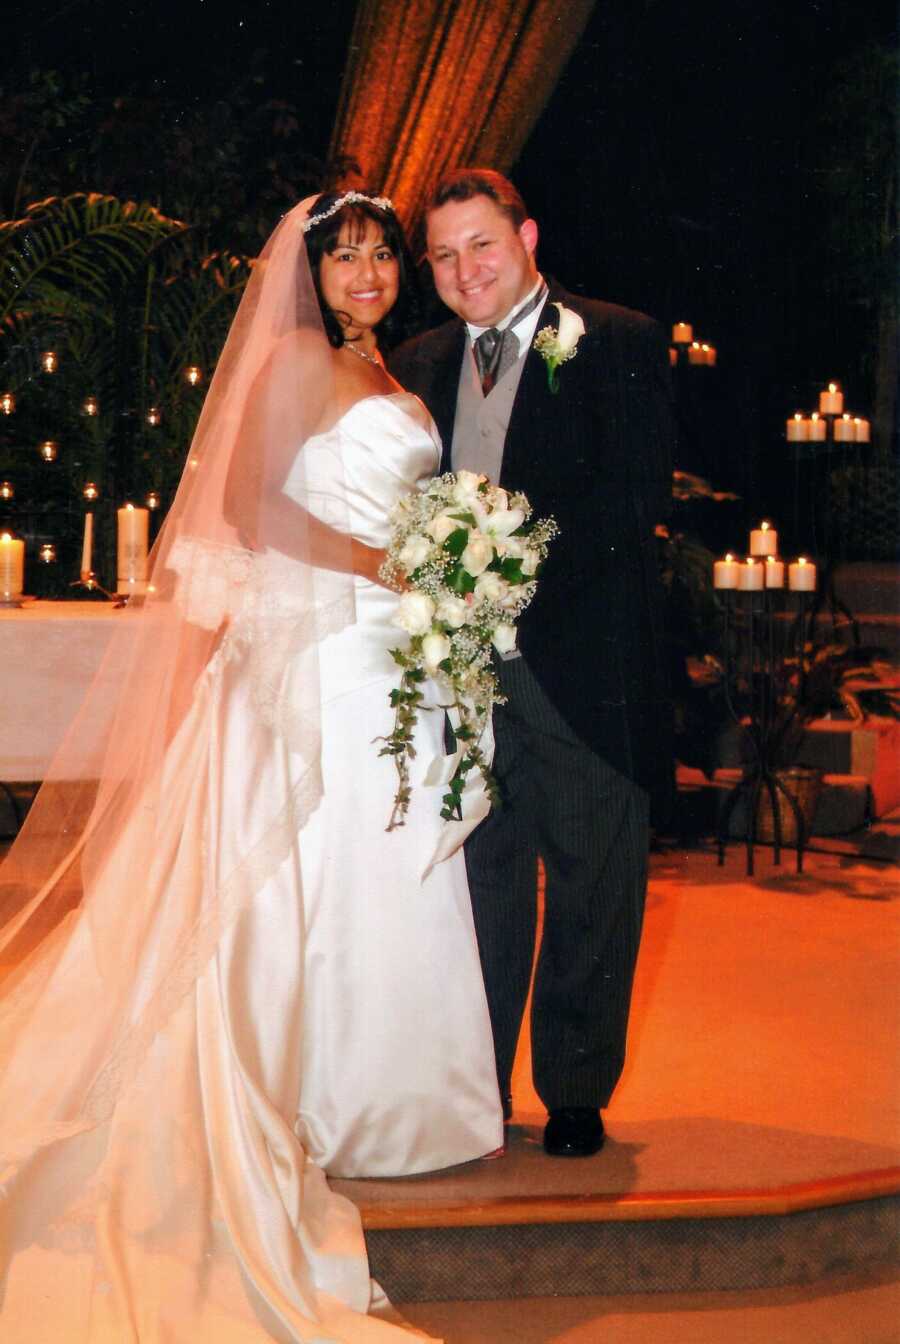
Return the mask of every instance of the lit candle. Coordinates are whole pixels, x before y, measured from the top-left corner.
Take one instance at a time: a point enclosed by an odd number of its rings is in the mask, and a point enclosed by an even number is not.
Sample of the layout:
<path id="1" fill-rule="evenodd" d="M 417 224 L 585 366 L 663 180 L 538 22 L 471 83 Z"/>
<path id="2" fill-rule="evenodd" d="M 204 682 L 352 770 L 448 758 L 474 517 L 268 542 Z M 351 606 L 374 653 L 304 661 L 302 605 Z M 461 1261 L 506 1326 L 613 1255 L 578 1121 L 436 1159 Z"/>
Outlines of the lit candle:
<path id="1" fill-rule="evenodd" d="M 44 461 L 49 462 L 55 461 L 58 455 L 59 446 L 57 442 L 52 440 L 47 440 L 40 443 L 39 450 L 41 456 Z"/>
<path id="2" fill-rule="evenodd" d="M 855 441 L 855 423 L 846 412 L 840 419 L 836 419 L 834 423 L 834 440 L 837 442 L 851 442 Z"/>
<path id="3" fill-rule="evenodd" d="M 155 427 L 159 425 L 161 421 L 161 412 L 157 406 L 152 406 L 147 409 L 146 421 L 150 426 Z"/>
<path id="4" fill-rule="evenodd" d="M 765 588 L 781 588 L 784 584 L 785 567 L 784 562 L 771 555 L 767 555 L 764 568 L 765 584 Z"/>
<path id="5" fill-rule="evenodd" d="M 689 363 L 693 365 L 702 365 L 705 361 L 705 356 L 703 351 L 699 342 L 693 341 L 688 349 L 688 353 Z"/>
<path id="6" fill-rule="evenodd" d="M 676 344 L 690 344 L 693 339 L 693 330 L 691 324 L 683 322 L 676 322 L 673 327 L 672 332 L 672 342 Z"/>
<path id="7" fill-rule="evenodd" d="M 81 569 L 80 573 L 82 577 L 90 573 L 92 568 L 93 513 L 87 512 L 85 517 Z"/>
<path id="8" fill-rule="evenodd" d="M 146 504 L 149 510 L 154 511 L 159 507 L 160 500 L 158 494 L 156 491 L 152 491 L 147 495 Z"/>
<path id="9" fill-rule="evenodd" d="M 762 556 L 777 555 L 777 548 L 778 534 L 767 521 L 763 521 L 758 529 L 752 530 L 750 534 L 750 556 Z"/>
<path id="10" fill-rule="evenodd" d="M 7 392 L 0 396 L 0 411 L 6 415 L 11 415 L 15 410 L 16 403 L 14 394 Z"/>
<path id="11" fill-rule="evenodd" d="M 713 571 L 713 584 L 715 589 L 737 589 L 739 573 L 741 567 L 739 563 L 729 552 L 723 559 L 714 562 Z"/>
<path id="12" fill-rule="evenodd" d="M 798 411 L 794 416 L 788 419 L 786 423 L 786 437 L 789 442 L 803 442 L 809 440 L 809 434 L 810 422 Z"/>
<path id="13" fill-rule="evenodd" d="M 810 592 L 816 589 L 816 565 L 802 556 L 797 561 L 790 564 L 788 568 L 788 586 L 791 591 Z"/>
<path id="14" fill-rule="evenodd" d="M 192 386 L 197 386 L 201 380 L 202 376 L 202 370 L 197 366 L 188 366 L 185 370 L 185 377 L 187 382 Z"/>
<path id="15" fill-rule="evenodd" d="M 701 362 L 707 366 L 714 366 L 716 362 L 716 349 L 707 343 L 702 343 L 701 348 L 702 358 Z"/>
<path id="16" fill-rule="evenodd" d="M 809 430 L 808 437 L 810 441 L 819 442 L 825 441 L 827 432 L 827 422 L 821 418 L 818 412 L 813 412 L 809 421 Z"/>
<path id="17" fill-rule="evenodd" d="M 869 419 L 858 417 L 854 419 L 855 433 L 855 441 L 859 443 L 868 443 L 870 440 L 870 424 Z"/>
<path id="18" fill-rule="evenodd" d="M 39 560 L 43 563 L 47 564 L 54 563 L 57 558 L 56 548 L 54 544 L 50 543 L 43 543 L 39 549 Z"/>
<path id="19" fill-rule="evenodd" d="M 7 501 L 13 499 L 15 493 L 13 484 L 9 480 L 0 481 L 0 499 Z"/>
<path id="20" fill-rule="evenodd" d="M 91 395 L 86 397 L 82 405 L 82 410 L 84 414 L 90 417 L 95 417 L 99 412 L 99 399 L 95 396 Z"/>
<path id="21" fill-rule="evenodd" d="M 843 410 L 843 395 L 837 383 L 831 382 L 826 390 L 822 391 L 819 396 L 819 410 L 821 414 L 829 414 L 840 415 Z"/>
<path id="22" fill-rule="evenodd" d="M 49 373 L 53 373 L 57 371 L 58 365 L 58 357 L 55 351 L 49 350 L 42 353 L 40 357 L 41 366 L 44 372 Z"/>
<path id="23" fill-rule="evenodd" d="M 24 562 L 24 542 L 11 536 L 7 531 L 0 535 L 0 600 L 7 600 L 20 596 L 23 590 Z"/>
<path id="24" fill-rule="evenodd" d="M 764 567 L 753 557 L 747 557 L 744 563 L 739 567 L 738 588 L 742 591 L 761 591 L 764 586 Z"/>
<path id="25" fill-rule="evenodd" d="M 673 346 L 669 346 L 669 362 L 671 367 L 676 367 L 678 360 L 678 350 Z"/>
<path id="26" fill-rule="evenodd" d="M 117 511 L 117 592 L 143 594 L 146 590 L 149 514 L 147 510 L 128 503 Z"/>
<path id="27" fill-rule="evenodd" d="M 89 482 L 85 484 L 83 491 L 83 497 L 87 500 L 92 501 L 97 499 L 99 495 L 99 490 L 95 483 Z"/>

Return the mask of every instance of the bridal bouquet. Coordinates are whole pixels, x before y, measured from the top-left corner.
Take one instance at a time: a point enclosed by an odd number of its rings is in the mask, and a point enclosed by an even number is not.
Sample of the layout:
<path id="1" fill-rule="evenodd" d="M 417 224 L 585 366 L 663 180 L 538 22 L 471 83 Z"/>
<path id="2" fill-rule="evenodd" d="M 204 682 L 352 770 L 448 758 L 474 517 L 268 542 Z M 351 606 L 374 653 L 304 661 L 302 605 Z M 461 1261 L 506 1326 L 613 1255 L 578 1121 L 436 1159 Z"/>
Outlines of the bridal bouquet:
<path id="1" fill-rule="evenodd" d="M 504 702 L 492 665 L 492 652 L 512 653 L 516 642 L 515 620 L 533 599 L 538 571 L 557 528 L 553 518 L 530 522 L 531 507 L 522 493 L 511 494 L 469 470 L 435 477 L 424 491 L 411 493 L 398 502 L 391 514 L 391 538 L 381 576 L 387 583 L 406 585 L 393 620 L 409 637 L 408 647 L 390 651 L 402 671 L 400 685 L 390 693 L 395 715 L 393 733 L 382 739 L 381 755 L 393 755 L 400 780 L 388 829 L 402 824 L 410 801 L 409 760 L 415 755 L 413 732 L 423 697 L 420 686 L 430 675 L 449 690 L 448 708 L 460 748 L 455 769 L 442 800 L 441 816 L 448 820 L 461 817 L 463 789 L 468 772 L 477 767 L 493 803 L 498 791 L 480 743 L 494 703 Z"/>

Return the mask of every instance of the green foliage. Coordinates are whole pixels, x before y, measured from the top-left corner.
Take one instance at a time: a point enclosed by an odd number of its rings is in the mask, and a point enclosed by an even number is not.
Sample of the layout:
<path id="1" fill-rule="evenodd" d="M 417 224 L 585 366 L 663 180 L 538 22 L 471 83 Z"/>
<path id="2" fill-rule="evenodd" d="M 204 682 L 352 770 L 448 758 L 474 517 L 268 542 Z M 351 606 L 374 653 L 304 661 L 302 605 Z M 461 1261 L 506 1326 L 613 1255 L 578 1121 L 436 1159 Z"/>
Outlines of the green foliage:
<path id="1" fill-rule="evenodd" d="M 186 365 L 197 365 L 209 378 L 250 269 L 244 259 L 225 252 L 206 253 L 199 233 L 150 205 L 98 194 L 76 193 L 68 197 L 50 197 L 30 207 L 21 219 L 0 223 L 0 390 L 15 394 L 17 411 L 0 422 L 0 478 L 12 480 L 17 496 L 2 520 L 25 537 L 31 553 L 46 539 L 60 546 L 59 592 L 71 575 L 83 508 L 82 491 L 87 480 L 98 485 L 98 542 L 107 581 L 111 580 L 114 508 L 130 495 L 137 503 L 150 489 L 160 493 L 163 510 L 175 492 L 203 396 L 203 382 L 192 388 L 184 377 Z M 36 446 L 46 438 L 60 442 L 58 461 L 49 465 L 40 459 Z M 40 354 L 50 348 L 59 356 L 57 373 L 43 372 Z M 98 398 L 99 414 L 88 417 L 81 409 L 87 395 Z M 158 424 L 147 421 L 151 406 L 158 411 Z"/>

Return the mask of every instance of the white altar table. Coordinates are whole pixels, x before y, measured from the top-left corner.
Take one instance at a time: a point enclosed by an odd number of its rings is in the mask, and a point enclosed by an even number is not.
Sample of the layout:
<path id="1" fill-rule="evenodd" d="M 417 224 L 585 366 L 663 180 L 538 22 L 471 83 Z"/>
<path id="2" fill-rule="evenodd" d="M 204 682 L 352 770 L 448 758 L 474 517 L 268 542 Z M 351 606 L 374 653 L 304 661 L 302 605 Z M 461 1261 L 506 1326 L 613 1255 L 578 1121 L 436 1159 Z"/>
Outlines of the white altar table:
<path id="1" fill-rule="evenodd" d="M 43 779 L 54 754 L 83 697 L 84 691 L 96 674 L 114 630 L 131 626 L 138 612 L 114 608 L 112 604 L 90 601 L 37 601 L 22 608 L 0 608 L 0 666 L 3 675 L 0 690 L 0 781 L 34 781 Z M 72 778 L 90 772 L 90 762 L 73 762 Z M 116 679 L 116 668 L 109 669 L 111 691 Z M 98 718 L 96 726 L 98 733 L 104 725 Z"/>

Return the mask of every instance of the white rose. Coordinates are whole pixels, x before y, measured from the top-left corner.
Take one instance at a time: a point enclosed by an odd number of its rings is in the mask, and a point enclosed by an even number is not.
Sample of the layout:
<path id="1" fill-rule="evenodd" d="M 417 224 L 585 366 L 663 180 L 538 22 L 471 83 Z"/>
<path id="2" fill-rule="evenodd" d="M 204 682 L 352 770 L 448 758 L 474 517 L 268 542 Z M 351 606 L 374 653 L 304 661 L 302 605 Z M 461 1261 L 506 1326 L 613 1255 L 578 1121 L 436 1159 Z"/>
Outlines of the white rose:
<path id="1" fill-rule="evenodd" d="M 425 636 L 422 642 L 422 653 L 426 670 L 432 675 L 439 670 L 439 665 L 451 652 L 450 640 L 446 635 L 438 633 L 430 633 Z"/>
<path id="2" fill-rule="evenodd" d="M 420 534 L 414 534 L 406 540 L 399 554 L 399 561 L 407 573 L 411 573 L 426 560 L 431 549 L 431 542 L 425 537 Z"/>
<path id="3" fill-rule="evenodd" d="M 525 547 L 522 555 L 521 564 L 521 568 L 523 575 L 529 576 L 535 574 L 538 567 L 541 561 L 541 557 L 538 551 L 531 547 Z"/>
<path id="4" fill-rule="evenodd" d="M 452 496 L 458 503 L 470 505 L 476 498 L 478 494 L 478 486 L 485 478 L 478 474 L 467 470 L 461 470 L 456 475 L 456 481 L 453 487 Z"/>
<path id="5" fill-rule="evenodd" d="M 565 357 L 575 350 L 579 340 L 585 332 L 584 322 L 579 314 L 559 303 L 555 303 L 559 313 L 557 340 L 561 354 Z"/>
<path id="6" fill-rule="evenodd" d="M 442 545 L 449 535 L 460 527 L 458 520 L 451 518 L 448 514 L 440 513 L 428 523 L 426 530 L 438 545 Z"/>
<path id="7" fill-rule="evenodd" d="M 497 625 L 493 631 L 492 642 L 496 650 L 502 654 L 512 652 L 516 646 L 516 628 L 512 625 L 504 622 Z"/>
<path id="8" fill-rule="evenodd" d="M 435 607 L 434 601 L 424 593 L 414 591 L 405 593 L 401 598 L 397 609 L 392 618 L 392 623 L 400 627 L 412 636 L 423 635 L 430 631 L 434 615 Z"/>
<path id="9" fill-rule="evenodd" d="M 508 583 L 495 571 L 488 571 L 483 573 L 477 578 L 474 591 L 475 597 L 491 601 L 500 601 L 505 596 L 508 589 Z"/>
<path id="10" fill-rule="evenodd" d="M 470 539 L 460 558 L 463 567 L 471 576 L 476 577 L 483 573 L 494 557 L 494 546 L 490 540 L 476 532 L 470 535 Z"/>
<path id="11" fill-rule="evenodd" d="M 439 601 L 435 614 L 436 619 L 455 629 L 461 628 L 467 621 L 470 608 L 463 598 L 446 593 Z"/>

